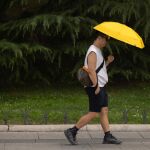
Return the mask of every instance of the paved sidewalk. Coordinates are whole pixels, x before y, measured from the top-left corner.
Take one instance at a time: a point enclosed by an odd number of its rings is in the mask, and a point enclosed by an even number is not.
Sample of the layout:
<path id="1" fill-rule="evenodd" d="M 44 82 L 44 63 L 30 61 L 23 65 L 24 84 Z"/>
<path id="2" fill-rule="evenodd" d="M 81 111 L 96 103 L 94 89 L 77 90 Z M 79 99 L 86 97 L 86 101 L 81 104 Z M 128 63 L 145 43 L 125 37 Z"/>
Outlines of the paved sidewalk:
<path id="1" fill-rule="evenodd" d="M 65 130 L 67 128 L 69 128 L 73 126 L 73 124 L 58 124 L 56 125 L 0 125 L 0 132 L 8 132 L 6 131 L 13 132 L 55 132 L 61 132 Z M 150 132 L 150 124 L 111 124 L 110 127 L 111 131 L 113 131 L 120 132 L 118 131 L 127 132 Z M 84 131 L 102 131 L 101 125 L 99 124 L 89 124 L 87 125 L 80 130 Z"/>
<path id="2" fill-rule="evenodd" d="M 62 131 L 60 132 L 0 132 L 0 150 L 150 150 L 150 131 L 148 132 L 113 132 L 114 135 L 118 138 L 122 140 L 124 142 L 120 145 L 111 145 L 113 144 L 105 145 L 100 143 L 102 143 L 103 133 L 102 131 L 89 131 L 81 130 L 77 136 L 79 145 L 73 146 L 69 144 L 64 135 Z"/>

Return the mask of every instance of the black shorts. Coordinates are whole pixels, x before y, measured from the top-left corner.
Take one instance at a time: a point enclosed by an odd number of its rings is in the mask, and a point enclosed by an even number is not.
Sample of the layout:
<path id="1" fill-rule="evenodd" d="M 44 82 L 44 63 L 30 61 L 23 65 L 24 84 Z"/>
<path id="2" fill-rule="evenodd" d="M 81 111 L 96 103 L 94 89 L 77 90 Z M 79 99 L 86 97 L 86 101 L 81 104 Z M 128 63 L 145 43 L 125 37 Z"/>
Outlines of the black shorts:
<path id="1" fill-rule="evenodd" d="M 95 88 L 93 87 L 86 87 L 85 89 L 87 94 L 89 98 L 89 111 L 92 112 L 100 112 L 102 107 L 108 107 L 108 98 L 106 90 L 106 87 L 102 87 L 101 86 L 100 91 L 96 96 L 95 92 Z"/>

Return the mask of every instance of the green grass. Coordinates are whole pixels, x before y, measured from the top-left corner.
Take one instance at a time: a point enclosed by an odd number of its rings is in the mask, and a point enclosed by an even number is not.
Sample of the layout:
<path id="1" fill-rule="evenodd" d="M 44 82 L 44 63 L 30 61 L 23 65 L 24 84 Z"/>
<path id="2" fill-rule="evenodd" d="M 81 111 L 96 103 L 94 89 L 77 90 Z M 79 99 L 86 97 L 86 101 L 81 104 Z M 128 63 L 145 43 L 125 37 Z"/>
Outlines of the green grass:
<path id="1" fill-rule="evenodd" d="M 23 112 L 28 112 L 29 117 L 28 118 L 28 124 L 45 124 L 44 117 L 45 112 L 48 117 L 47 124 L 53 124 L 64 123 L 64 114 L 67 113 L 67 123 L 75 123 L 79 118 L 79 117 L 88 112 L 88 102 L 87 97 L 84 91 L 81 87 L 68 87 L 56 89 L 52 88 L 22 88 L 2 90 L 0 92 L 0 124 L 4 124 L 4 122 L 10 124 L 24 124 Z M 142 123 L 142 110 L 146 110 L 148 115 L 147 118 L 147 123 L 150 123 L 150 114 L 149 110 L 150 106 L 150 88 L 149 83 L 133 83 L 135 84 L 117 85 L 112 85 L 108 87 L 109 103 L 110 111 L 109 113 L 110 123 L 123 123 L 123 112 L 126 108 L 128 111 L 128 123 Z M 99 123 L 99 118 L 95 118 L 91 123 Z"/>

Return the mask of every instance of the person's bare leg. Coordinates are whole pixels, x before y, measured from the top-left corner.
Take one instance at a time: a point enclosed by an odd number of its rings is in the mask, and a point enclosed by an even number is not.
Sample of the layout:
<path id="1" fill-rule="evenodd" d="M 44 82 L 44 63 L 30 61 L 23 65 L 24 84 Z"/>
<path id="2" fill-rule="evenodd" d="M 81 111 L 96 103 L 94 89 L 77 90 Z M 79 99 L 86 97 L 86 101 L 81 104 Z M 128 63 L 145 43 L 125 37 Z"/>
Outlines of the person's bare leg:
<path id="1" fill-rule="evenodd" d="M 77 144 L 76 135 L 79 129 L 83 127 L 84 126 L 99 114 L 95 112 L 90 112 L 80 118 L 79 120 L 74 127 L 68 129 L 64 131 L 64 133 L 67 139 L 72 145 L 76 145 Z"/>
<path id="2" fill-rule="evenodd" d="M 108 107 L 103 107 L 101 110 L 100 115 L 100 119 L 101 125 L 105 134 L 107 132 L 110 131 L 109 125 L 108 114 Z"/>
<path id="3" fill-rule="evenodd" d="M 121 144 L 122 142 L 115 137 L 110 133 L 109 123 L 108 116 L 108 107 L 103 107 L 101 110 L 100 115 L 101 125 L 105 134 L 103 141 L 103 144 Z"/>
<path id="4" fill-rule="evenodd" d="M 79 129 L 86 125 L 88 123 L 99 114 L 95 112 L 90 112 L 80 118 L 78 122 L 77 122 L 75 126 Z"/>

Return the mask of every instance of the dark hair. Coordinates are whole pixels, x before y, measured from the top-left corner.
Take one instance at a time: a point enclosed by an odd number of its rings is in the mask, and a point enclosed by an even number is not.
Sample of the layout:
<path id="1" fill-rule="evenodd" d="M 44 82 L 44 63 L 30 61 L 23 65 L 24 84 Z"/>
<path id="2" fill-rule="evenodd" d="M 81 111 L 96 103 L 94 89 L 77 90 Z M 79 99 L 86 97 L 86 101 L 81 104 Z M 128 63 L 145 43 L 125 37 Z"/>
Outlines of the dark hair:
<path id="1" fill-rule="evenodd" d="M 103 38 L 106 38 L 108 41 L 109 37 L 109 36 L 103 33 L 96 30 L 94 30 L 93 33 L 93 40 L 97 39 L 98 35 L 99 36 Z"/>

